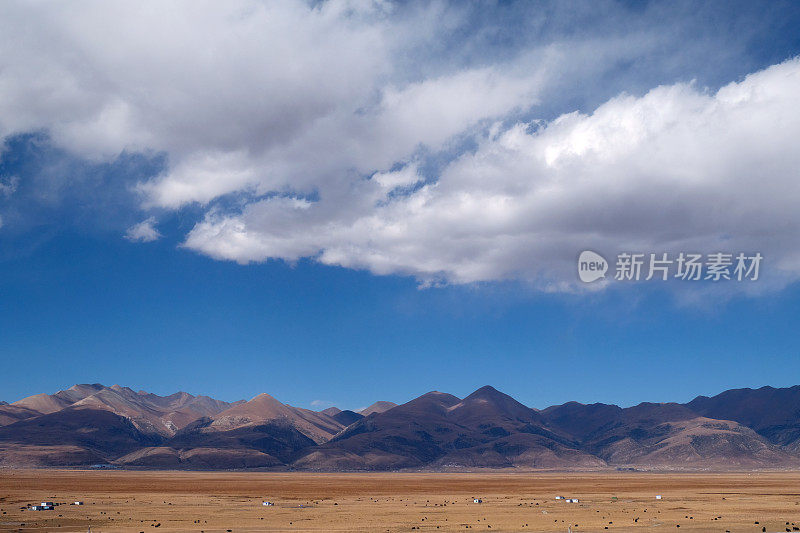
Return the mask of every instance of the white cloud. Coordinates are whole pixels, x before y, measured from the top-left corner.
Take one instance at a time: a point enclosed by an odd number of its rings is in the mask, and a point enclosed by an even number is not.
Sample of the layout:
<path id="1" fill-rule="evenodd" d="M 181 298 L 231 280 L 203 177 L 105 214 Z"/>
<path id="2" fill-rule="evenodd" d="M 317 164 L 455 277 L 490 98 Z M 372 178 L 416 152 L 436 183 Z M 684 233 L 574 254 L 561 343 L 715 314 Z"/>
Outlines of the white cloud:
<path id="1" fill-rule="evenodd" d="M 325 264 L 414 276 L 424 283 L 465 283 L 511 279 L 524 279 L 544 290 L 573 290 L 575 255 L 586 247 L 610 254 L 623 249 L 658 251 L 684 248 L 760 250 L 780 273 L 776 285 L 796 277 L 800 265 L 794 244 L 798 229 L 797 196 L 798 60 L 787 61 L 712 93 L 688 83 L 658 86 L 642 96 L 619 95 L 586 114 L 574 111 L 548 121 L 521 122 L 521 117 L 550 116 L 538 106 L 604 91 L 623 63 L 636 64 L 635 72 L 651 68 L 658 53 L 667 53 L 669 66 L 683 60 L 670 50 L 696 54 L 667 28 L 612 29 L 598 38 L 566 25 L 560 34 L 482 57 L 482 45 L 497 40 L 492 24 L 475 28 L 474 38 L 460 41 L 464 13 L 441 1 L 417 5 L 339 0 L 324 2 L 234 0 L 118 3 L 95 0 L 71 5 L 13 1 L 0 4 L 0 137 L 46 129 L 57 146 L 84 157 L 107 161 L 123 150 L 151 150 L 169 155 L 166 172 L 136 186 L 142 208 L 175 210 L 198 203 L 204 215 L 187 236 L 184 246 L 214 257 L 244 263 L 274 259 L 294 261 L 307 256 Z M 128 229 L 127 238 L 146 242 L 160 237 L 152 217 Z M 439 158 L 433 172 L 425 157 Z"/>
<path id="2" fill-rule="evenodd" d="M 379 174 L 342 194 L 311 203 L 272 199 L 251 203 L 239 214 L 210 214 L 190 232 L 186 245 L 214 257 L 242 262 L 313 257 L 325 264 L 365 269 L 378 274 L 399 273 L 413 275 L 425 282 L 442 281 L 460 283 L 525 278 L 545 290 L 568 290 L 573 286 L 575 254 L 586 248 L 615 253 L 622 250 L 661 251 L 698 250 L 761 251 L 779 274 L 775 284 L 798 278 L 800 259 L 795 243 L 800 227 L 800 215 L 796 208 L 800 195 L 800 152 L 795 148 L 800 128 L 800 60 L 792 60 L 753 74 L 712 94 L 688 84 L 657 87 L 640 98 L 622 95 L 603 104 L 590 115 L 575 113 L 563 115 L 545 125 L 519 123 L 505 129 L 495 128 L 481 142 L 476 152 L 463 155 L 445 167 L 438 180 L 405 195 L 390 196 L 387 191 L 396 183 L 414 183 L 413 166 L 395 173 Z"/>
<path id="3" fill-rule="evenodd" d="M 162 237 L 155 227 L 156 221 L 155 217 L 151 217 L 143 221 L 130 227 L 127 231 L 125 237 L 129 240 L 135 242 L 152 242 Z"/>
<path id="4" fill-rule="evenodd" d="M 193 202 L 205 203 L 235 191 L 314 190 L 347 171 L 371 174 L 409 156 L 419 145 L 434 148 L 479 122 L 533 106 L 547 67 L 563 55 L 546 47 L 499 64 L 434 69 L 424 77 L 401 69 L 402 60 L 440 39 L 455 16 L 437 3 L 404 9 L 403 16 L 393 17 L 394 4 L 335 0 L 314 5 L 297 0 L 270 2 L 238 0 L 229 2 L 119 3 L 92 1 L 72 6 L 9 2 L 0 6 L 0 52 L 0 137 L 46 128 L 59 146 L 86 157 L 105 159 L 127 150 L 151 149 L 169 153 L 170 168 L 163 177 L 139 185 L 147 206 L 174 208 Z M 424 59 L 413 63 L 414 68 L 424 68 Z"/>

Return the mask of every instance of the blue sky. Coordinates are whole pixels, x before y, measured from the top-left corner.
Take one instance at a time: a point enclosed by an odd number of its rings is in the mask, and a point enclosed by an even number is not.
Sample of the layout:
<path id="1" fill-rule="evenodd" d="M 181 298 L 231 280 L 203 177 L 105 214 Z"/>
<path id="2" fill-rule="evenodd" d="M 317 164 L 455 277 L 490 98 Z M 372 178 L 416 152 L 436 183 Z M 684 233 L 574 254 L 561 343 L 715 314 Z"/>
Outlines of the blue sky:
<path id="1" fill-rule="evenodd" d="M 630 405 L 643 401 L 682 401 L 736 387 L 797 385 L 800 252 L 798 245 L 800 186 L 796 140 L 800 130 L 800 10 L 795 3 L 503 3 L 493 4 L 403 3 L 349 8 L 337 2 L 275 4 L 243 1 L 164 13 L 130 4 L 85 3 L 73 10 L 10 2 L 0 8 L 0 353 L 0 399 L 8 401 L 85 382 L 117 383 L 162 394 L 182 390 L 232 401 L 265 392 L 295 406 L 359 408 L 381 399 L 402 402 L 433 389 L 463 396 L 488 383 L 537 408 L 572 400 Z M 748 283 L 637 282 L 584 286 L 576 279 L 575 258 L 585 248 L 602 252 L 759 251 L 765 256 L 761 280 Z"/>

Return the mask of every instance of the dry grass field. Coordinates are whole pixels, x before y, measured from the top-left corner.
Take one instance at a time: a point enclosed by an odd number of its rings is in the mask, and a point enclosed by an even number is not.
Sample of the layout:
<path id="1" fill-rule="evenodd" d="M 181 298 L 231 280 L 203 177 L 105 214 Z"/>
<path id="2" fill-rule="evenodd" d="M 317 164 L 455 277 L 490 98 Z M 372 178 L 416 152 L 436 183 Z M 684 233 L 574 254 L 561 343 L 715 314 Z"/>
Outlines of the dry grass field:
<path id="1" fill-rule="evenodd" d="M 160 531 L 467 531 L 574 531 L 691 531 L 746 532 L 800 530 L 800 473 L 651 474 L 647 473 L 422 473 L 350 474 L 9 470 L 0 470 L 0 531 L 86 531 L 90 525 L 92 532 L 115 531 L 145 532 Z M 60 503 L 53 511 L 22 510 L 28 505 L 48 500 Z M 580 499 L 579 504 L 554 500 L 557 495 Z M 275 502 L 275 506 L 261 506 L 263 499 Z M 85 502 L 83 506 L 68 505 L 77 500 Z M 473 497 L 481 498 L 484 503 L 473 503 Z"/>

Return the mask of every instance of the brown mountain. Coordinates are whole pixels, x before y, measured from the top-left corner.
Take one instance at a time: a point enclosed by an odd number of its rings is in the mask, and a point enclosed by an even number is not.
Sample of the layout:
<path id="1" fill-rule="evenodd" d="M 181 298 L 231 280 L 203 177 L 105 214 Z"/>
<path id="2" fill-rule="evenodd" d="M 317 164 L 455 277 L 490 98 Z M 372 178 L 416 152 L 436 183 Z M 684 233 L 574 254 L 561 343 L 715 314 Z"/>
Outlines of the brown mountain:
<path id="1" fill-rule="evenodd" d="M 551 426 L 574 438 L 579 448 L 600 458 L 610 465 L 664 468 L 746 468 L 800 466 L 800 462 L 792 452 L 774 445 L 749 428 L 731 420 L 717 420 L 703 417 L 686 405 L 671 403 L 658 404 L 646 403 L 624 409 L 611 405 L 598 404 L 586 405 L 572 402 L 546 409 L 542 413 Z"/>
<path id="2" fill-rule="evenodd" d="M 109 411 L 71 407 L 59 411 L 24 420 L 0 428 L 0 465 L 55 466 L 82 465 L 96 463 L 107 463 L 126 453 L 151 445 L 159 441 L 157 436 L 146 435 L 139 431 L 130 420 Z"/>
<path id="3" fill-rule="evenodd" d="M 262 393 L 249 401 L 234 406 L 213 416 L 213 420 L 209 427 L 209 431 L 215 430 L 224 431 L 251 425 L 259 425 L 268 422 L 279 422 L 293 427 L 316 443 L 325 442 L 342 430 L 345 426 L 332 417 L 322 413 L 283 404 L 268 394 Z"/>
<path id="4" fill-rule="evenodd" d="M 51 395 L 40 393 L 12 403 L 11 405 L 28 409 L 43 414 L 49 414 L 58 411 L 67 407 L 73 403 L 56 395 Z"/>
<path id="5" fill-rule="evenodd" d="M 36 416 L 60 412 L 68 408 L 83 408 L 108 411 L 128 419 L 144 434 L 155 434 L 167 437 L 174 435 L 176 431 L 199 418 L 216 414 L 234 405 L 204 396 L 195 396 L 182 392 L 163 397 L 142 391 L 135 392 L 129 388 L 116 385 L 109 387 L 98 384 L 80 384 L 53 394 L 38 394 L 5 406 L 0 406 L 0 426 Z"/>
<path id="6" fill-rule="evenodd" d="M 698 417 L 690 420 L 671 422 L 653 426 L 646 435 L 627 436 L 604 447 L 598 454 L 610 464 L 681 469 L 716 468 L 752 468 L 800 466 L 800 461 L 796 456 L 771 444 L 750 429 L 735 422 Z"/>
<path id="7" fill-rule="evenodd" d="M 116 385 L 102 389 L 75 402 L 72 407 L 86 407 L 107 410 L 128 418 L 144 433 L 158 434 L 167 437 L 174 435 L 176 431 L 201 417 L 214 415 L 230 407 L 232 404 L 201 396 L 196 397 L 185 392 L 181 392 L 163 397 L 141 391 L 135 392 L 129 388 Z"/>
<path id="8" fill-rule="evenodd" d="M 140 466 L 182 468 L 223 468 L 280 467 L 292 463 L 300 451 L 327 441 L 346 426 L 336 418 L 348 417 L 347 412 L 361 418 L 350 411 L 330 410 L 318 412 L 286 405 L 265 393 L 213 415 L 197 419 L 179 431 L 162 446 L 137 451 L 119 459 L 118 463 L 130 466 Z"/>
<path id="9" fill-rule="evenodd" d="M 368 407 L 358 412 L 363 416 L 367 416 L 373 413 L 381 413 L 386 411 L 392 408 L 397 406 L 397 404 L 392 402 L 386 401 L 377 401 Z"/>
<path id="10" fill-rule="evenodd" d="M 296 467 L 327 470 L 356 469 L 377 469 L 384 470 L 425 466 L 445 454 L 432 435 L 447 435 L 451 440 L 458 437 L 460 427 L 445 420 L 447 410 L 461 401 L 453 395 L 437 392 L 431 392 L 382 414 L 373 414 L 350 426 L 330 442 L 314 449 L 296 462 Z"/>
<path id="11" fill-rule="evenodd" d="M 770 442 L 777 445 L 786 446 L 795 451 L 800 451 L 800 385 L 787 388 L 764 387 L 757 389 L 746 388 L 729 390 L 713 397 L 699 396 L 687 404 L 689 408 L 698 413 L 711 418 L 732 420 L 751 428 Z"/>
<path id="12" fill-rule="evenodd" d="M 350 410 L 345 410 L 339 412 L 332 416 L 335 420 L 344 426 L 348 426 L 364 418 L 364 415 L 355 412 Z"/>
<path id="13" fill-rule="evenodd" d="M 166 467 L 173 468 L 202 468 L 219 469 L 261 467 L 282 467 L 291 463 L 298 455 L 299 451 L 317 445 L 313 440 L 296 429 L 288 420 L 282 419 L 267 420 L 230 428 L 213 427 L 213 419 L 205 418 L 196 421 L 180 431 L 173 437 L 159 446 L 138 450 L 118 459 L 116 463 L 128 466 Z"/>
<path id="14" fill-rule="evenodd" d="M 36 416 L 40 416 L 42 413 L 26 407 L 4 403 L 3 405 L 0 405 L 0 426 L 4 426 L 15 422 Z"/>
<path id="15" fill-rule="evenodd" d="M 110 387 L 95 384 L 75 386 L 51 395 L 40 394 L 0 407 L 0 418 L 7 427 L 0 435 L 0 464 L 71 465 L 113 461 L 121 465 L 184 468 L 223 468 L 282 467 L 292 462 L 300 450 L 325 442 L 361 416 L 351 411 L 338 411 L 333 416 L 283 404 L 266 394 L 259 395 L 248 402 L 227 403 L 204 396 L 194 396 L 183 392 L 162 396 L 115 385 Z M 130 446 L 117 445 L 111 435 L 124 434 L 129 436 Z M 97 420 L 97 427 L 87 424 L 83 432 L 76 421 Z M 84 438 L 96 434 L 97 440 Z"/>
<path id="16" fill-rule="evenodd" d="M 484 387 L 462 400 L 449 394 L 432 392 L 382 413 L 373 414 L 353 424 L 328 443 L 311 450 L 295 463 L 296 467 L 330 469 L 371 469 L 382 470 L 404 468 L 465 466 L 484 467 L 526 466 L 530 467 L 583 466 L 602 466 L 602 461 L 574 448 L 569 440 L 547 428 L 540 414 L 490 387 Z"/>
<path id="17" fill-rule="evenodd" d="M 317 412 L 286 405 L 266 394 L 233 404 L 180 392 L 164 397 L 122 386 L 78 385 L 51 395 L 41 394 L 0 406 L 0 466 L 67 466 L 109 462 L 132 467 L 212 469 L 251 468 L 331 470 L 364 470 L 482 468 L 590 468 L 631 467 L 649 469 L 799 468 L 800 387 L 731 390 L 711 398 L 699 397 L 687 404 L 645 403 L 624 409 L 614 405 L 568 403 L 539 411 L 528 407 L 487 385 L 462 399 L 434 391 L 399 406 L 379 401 L 367 415 L 334 409 Z"/>

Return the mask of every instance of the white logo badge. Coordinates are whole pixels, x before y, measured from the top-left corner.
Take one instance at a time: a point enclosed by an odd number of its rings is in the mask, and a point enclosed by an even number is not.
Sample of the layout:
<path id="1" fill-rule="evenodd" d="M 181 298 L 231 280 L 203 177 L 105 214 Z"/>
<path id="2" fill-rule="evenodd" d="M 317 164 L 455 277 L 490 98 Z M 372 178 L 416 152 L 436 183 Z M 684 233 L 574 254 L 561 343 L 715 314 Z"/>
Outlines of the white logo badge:
<path id="1" fill-rule="evenodd" d="M 605 277 L 608 267 L 608 262 L 600 255 L 595 252 L 586 250 L 581 253 L 578 260 L 578 275 L 582 282 L 589 283 Z"/>

